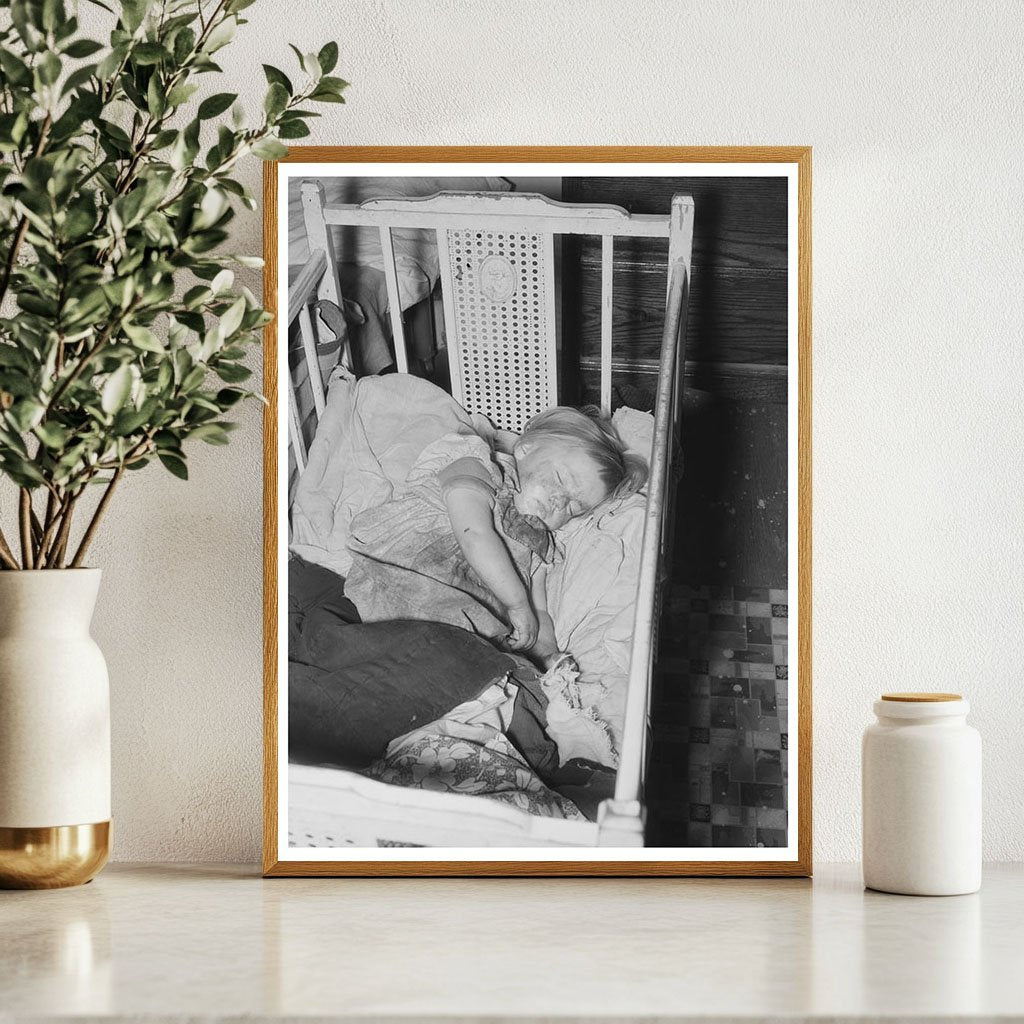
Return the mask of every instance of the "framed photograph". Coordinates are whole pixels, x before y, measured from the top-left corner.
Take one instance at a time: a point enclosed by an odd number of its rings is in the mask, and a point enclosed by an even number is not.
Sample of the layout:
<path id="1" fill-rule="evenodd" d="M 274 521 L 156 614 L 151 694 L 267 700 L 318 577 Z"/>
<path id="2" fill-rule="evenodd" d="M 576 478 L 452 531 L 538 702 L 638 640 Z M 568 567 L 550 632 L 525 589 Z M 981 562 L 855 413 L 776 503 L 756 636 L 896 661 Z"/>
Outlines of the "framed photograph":
<path id="1" fill-rule="evenodd" d="M 295 147 L 265 170 L 265 305 L 277 314 L 265 340 L 265 875 L 809 875 L 811 871 L 811 455 L 810 148 L 405 148 Z"/>

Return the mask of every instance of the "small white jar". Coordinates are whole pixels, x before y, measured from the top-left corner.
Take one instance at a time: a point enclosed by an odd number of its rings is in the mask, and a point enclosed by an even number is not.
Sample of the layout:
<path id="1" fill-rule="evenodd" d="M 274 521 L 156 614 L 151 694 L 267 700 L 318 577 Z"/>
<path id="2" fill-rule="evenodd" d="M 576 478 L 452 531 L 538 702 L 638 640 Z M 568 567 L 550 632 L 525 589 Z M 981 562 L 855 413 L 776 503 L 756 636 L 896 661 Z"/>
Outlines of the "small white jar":
<path id="1" fill-rule="evenodd" d="M 981 886 L 981 742 L 979 733 L 965 722 L 970 705 L 958 695 L 939 693 L 892 693 L 875 702 L 874 711 L 879 720 L 866 728 L 862 746 L 863 870 L 865 887 L 888 892 L 915 895 L 956 895 L 976 892 Z"/>

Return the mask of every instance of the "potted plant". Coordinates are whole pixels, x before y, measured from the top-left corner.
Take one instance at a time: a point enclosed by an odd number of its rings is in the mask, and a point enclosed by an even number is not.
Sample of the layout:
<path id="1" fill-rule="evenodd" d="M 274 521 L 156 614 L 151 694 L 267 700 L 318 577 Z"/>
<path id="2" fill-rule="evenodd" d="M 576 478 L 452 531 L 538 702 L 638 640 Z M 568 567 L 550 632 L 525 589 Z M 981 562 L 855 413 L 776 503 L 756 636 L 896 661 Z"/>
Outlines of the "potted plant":
<path id="1" fill-rule="evenodd" d="M 199 76 L 220 72 L 213 56 L 231 41 L 251 0 L 122 0 L 115 10 L 95 0 L 115 21 L 106 44 L 84 37 L 60 0 L 0 0 L 0 485 L 11 487 L 15 515 L 0 524 L 0 886 L 45 887 L 82 883 L 99 871 L 108 856 L 110 815 L 108 690 L 105 664 L 88 631 L 101 571 L 87 566 L 90 546 L 125 478 L 153 462 L 186 480 L 189 443 L 228 444 L 231 408 L 251 395 L 244 356 L 271 317 L 247 289 L 235 286 L 231 265 L 262 266 L 258 257 L 219 254 L 238 203 L 252 211 L 257 201 L 232 174 L 240 159 L 285 156 L 284 140 L 308 136 L 309 104 L 341 102 L 346 83 L 331 75 L 339 57 L 336 43 L 298 57 L 301 81 L 264 64 L 268 85 L 259 118 L 251 125 L 233 93 L 200 91 Z"/>

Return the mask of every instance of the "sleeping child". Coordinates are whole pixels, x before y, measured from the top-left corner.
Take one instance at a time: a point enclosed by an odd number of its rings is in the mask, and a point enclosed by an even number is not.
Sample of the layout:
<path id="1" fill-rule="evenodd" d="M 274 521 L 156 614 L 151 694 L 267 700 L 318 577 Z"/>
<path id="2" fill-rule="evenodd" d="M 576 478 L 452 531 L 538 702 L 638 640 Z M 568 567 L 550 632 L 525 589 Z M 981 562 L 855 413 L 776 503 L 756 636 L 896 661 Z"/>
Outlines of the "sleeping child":
<path id="1" fill-rule="evenodd" d="M 450 622 L 523 652 L 545 665 L 558 653 L 552 624 L 544 603 L 543 568 L 552 561 L 555 549 L 552 533 L 610 499 L 639 490 L 647 474 L 642 460 L 627 453 L 613 426 L 594 409 L 553 408 L 531 419 L 521 435 L 496 431 L 493 446 L 475 433 L 448 433 L 425 448 L 391 501 L 358 514 L 351 522 L 349 546 L 354 560 L 345 588 L 364 621 L 405 618 Z"/>

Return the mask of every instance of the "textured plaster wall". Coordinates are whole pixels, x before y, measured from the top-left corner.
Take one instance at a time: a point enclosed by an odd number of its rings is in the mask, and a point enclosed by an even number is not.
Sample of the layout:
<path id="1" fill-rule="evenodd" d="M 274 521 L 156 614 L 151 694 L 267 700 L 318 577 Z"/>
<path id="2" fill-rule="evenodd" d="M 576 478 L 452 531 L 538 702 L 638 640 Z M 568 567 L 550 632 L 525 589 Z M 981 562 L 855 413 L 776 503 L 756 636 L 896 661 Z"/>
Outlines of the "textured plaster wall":
<path id="1" fill-rule="evenodd" d="M 820 861 L 859 857 L 859 737 L 876 693 L 886 689 L 953 689 L 969 695 L 985 742 L 987 858 L 1024 859 L 1024 680 L 1021 667 L 1022 585 L 1022 288 L 1022 9 L 1019 2 L 927 3 L 523 2 L 258 0 L 233 46 L 222 52 L 225 73 L 215 89 L 238 91 L 255 110 L 263 92 L 261 61 L 291 67 L 290 41 L 307 51 L 334 37 L 342 48 L 339 72 L 354 83 L 347 106 L 326 108 L 309 142 L 323 144 L 808 144 L 814 146 L 814 620 L 815 852 Z M 255 405 L 230 449 L 199 448 L 187 486 L 155 469 L 129 481 L 94 555 L 106 574 L 94 631 L 110 662 L 113 698 L 115 855 L 119 859 L 256 860 L 261 832 L 261 435 Z M 262 228 L 258 214 L 238 217 L 234 250 L 258 253 Z M 244 173 L 256 188 L 261 170 L 254 162 Z"/>

